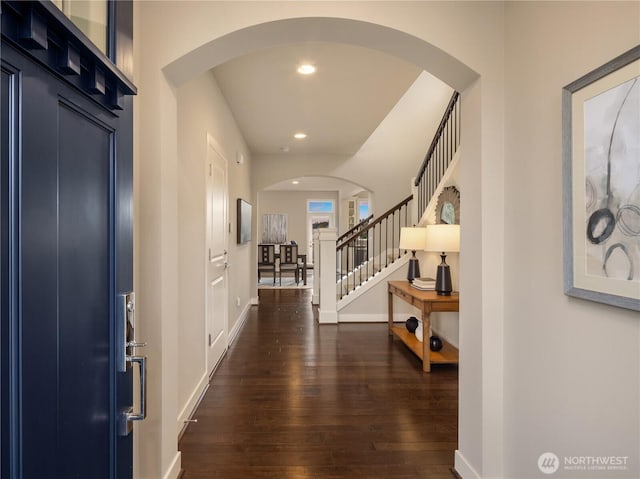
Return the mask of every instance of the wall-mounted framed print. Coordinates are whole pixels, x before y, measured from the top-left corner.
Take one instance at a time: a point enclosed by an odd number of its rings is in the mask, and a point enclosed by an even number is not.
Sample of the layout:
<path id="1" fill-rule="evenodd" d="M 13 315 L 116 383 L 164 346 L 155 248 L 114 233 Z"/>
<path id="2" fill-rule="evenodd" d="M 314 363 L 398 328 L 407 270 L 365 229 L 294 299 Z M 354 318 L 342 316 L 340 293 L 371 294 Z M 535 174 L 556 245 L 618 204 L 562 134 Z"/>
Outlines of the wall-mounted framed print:
<path id="1" fill-rule="evenodd" d="M 563 183 L 564 285 L 566 294 L 640 312 L 640 47 L 639 45 L 563 88 Z"/>
<path id="2" fill-rule="evenodd" d="M 252 205 L 243 199 L 237 198 L 237 244 L 245 244 L 251 240 L 252 207 Z"/>
<path id="3" fill-rule="evenodd" d="M 283 244 L 287 242 L 287 214 L 264 214 L 262 217 L 262 236 L 261 243 L 266 244 Z"/>

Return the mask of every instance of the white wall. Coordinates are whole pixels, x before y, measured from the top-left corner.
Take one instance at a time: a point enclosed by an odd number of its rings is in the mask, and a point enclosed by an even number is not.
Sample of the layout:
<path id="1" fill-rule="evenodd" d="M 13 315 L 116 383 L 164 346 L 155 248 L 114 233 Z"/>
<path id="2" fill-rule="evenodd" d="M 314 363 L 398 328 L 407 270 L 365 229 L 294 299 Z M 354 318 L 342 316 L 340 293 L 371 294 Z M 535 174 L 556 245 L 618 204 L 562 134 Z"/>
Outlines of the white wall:
<path id="1" fill-rule="evenodd" d="M 545 451 L 554 452 L 563 463 L 564 456 L 630 456 L 628 471 L 580 471 L 573 473 L 560 470 L 552 477 L 640 478 L 640 314 L 563 295 L 561 88 L 640 43 L 640 6 L 638 2 L 616 3 L 525 3 L 513 2 L 506 9 L 506 38 L 505 147 L 507 160 L 505 173 L 506 209 L 504 366 L 505 370 L 505 457 L 504 477 L 541 478 L 537 465 L 538 456 Z"/>
<path id="2" fill-rule="evenodd" d="M 258 192 L 258 197 L 257 220 L 258 224 L 257 235 L 257 242 L 259 243 L 261 239 L 263 214 L 287 214 L 287 241 L 295 240 L 298 244 L 300 253 L 307 253 L 307 200 L 333 200 L 334 204 L 334 221 L 338 220 L 338 206 L 339 204 L 337 191 L 271 191 L 264 191 Z"/>
<path id="3" fill-rule="evenodd" d="M 207 133 L 215 139 L 220 153 L 227 161 L 229 198 L 228 220 L 232 228 L 228 235 L 228 284 L 229 298 L 228 309 L 229 332 L 233 329 L 241 314 L 249 306 L 251 290 L 245 279 L 251 256 L 250 245 L 236 245 L 236 198 L 242 197 L 247 199 L 251 197 L 250 181 L 251 157 L 243 138 L 211 72 L 206 72 L 181 86 L 177 91 L 178 137 L 178 246 L 179 250 L 178 367 L 178 398 L 180 411 L 189 414 L 194 401 L 208 381 L 206 362 L 205 330 L 206 190 L 206 167 Z M 244 155 L 244 164 L 237 164 L 236 158 L 238 153 Z M 236 302 L 236 298 L 240 298 L 240 306 Z"/>
<path id="4" fill-rule="evenodd" d="M 229 218 L 231 226 L 228 246 L 229 276 L 228 330 L 232 331 L 250 305 L 251 290 L 245 276 L 250 269 L 251 250 L 249 245 L 235 245 L 235 197 L 251 198 L 250 178 L 251 156 L 212 74 L 207 72 L 188 82 L 170 94 L 166 84 L 164 93 L 174 100 L 164 104 L 153 101 L 154 95 L 163 95 L 153 90 L 147 77 L 156 75 L 153 70 L 138 69 L 140 92 L 137 101 L 135 162 L 136 182 L 136 262 L 135 271 L 140 337 L 148 342 L 149 371 L 148 380 L 148 419 L 136 426 L 135 459 L 136 478 L 175 477 L 180 468 L 180 458 L 176 446 L 177 435 L 182 426 L 178 419 L 189 412 L 207 380 L 204 341 L 205 168 L 207 132 L 217 140 L 221 154 L 228 160 Z M 168 151 L 161 148 L 162 141 L 156 130 L 146 129 L 142 126 L 159 118 L 175 132 L 173 147 Z M 140 23 L 140 5 L 136 5 L 136 30 L 144 39 L 152 35 Z M 244 155 L 244 164 L 238 165 L 235 160 L 237 151 Z M 169 156 L 172 161 L 162 161 Z"/>

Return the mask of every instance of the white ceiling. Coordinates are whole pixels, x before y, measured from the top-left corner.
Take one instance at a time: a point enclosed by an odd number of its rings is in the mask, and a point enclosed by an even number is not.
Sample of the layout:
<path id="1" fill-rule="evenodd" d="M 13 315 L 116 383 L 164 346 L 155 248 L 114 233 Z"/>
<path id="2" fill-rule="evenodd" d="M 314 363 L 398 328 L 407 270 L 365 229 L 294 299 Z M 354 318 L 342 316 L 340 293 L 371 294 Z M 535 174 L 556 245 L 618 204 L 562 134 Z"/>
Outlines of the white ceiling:
<path id="1" fill-rule="evenodd" d="M 269 186 L 264 190 L 275 191 L 337 191 L 341 197 L 350 197 L 355 196 L 365 190 L 360 186 L 341 179 L 328 177 L 318 177 L 308 176 L 296 178 L 297 184 L 293 184 L 291 180 L 283 181 Z"/>
<path id="2" fill-rule="evenodd" d="M 309 42 L 274 47 L 237 58 L 215 68 L 214 74 L 253 155 L 270 155 L 287 153 L 298 155 L 315 154 L 338 155 L 354 155 L 422 72 L 414 65 L 380 52 L 356 46 L 336 43 Z M 318 72 L 309 76 L 299 75 L 295 69 L 304 61 L 316 66 Z M 299 131 L 305 132 L 308 136 L 305 140 L 295 140 L 292 135 Z"/>

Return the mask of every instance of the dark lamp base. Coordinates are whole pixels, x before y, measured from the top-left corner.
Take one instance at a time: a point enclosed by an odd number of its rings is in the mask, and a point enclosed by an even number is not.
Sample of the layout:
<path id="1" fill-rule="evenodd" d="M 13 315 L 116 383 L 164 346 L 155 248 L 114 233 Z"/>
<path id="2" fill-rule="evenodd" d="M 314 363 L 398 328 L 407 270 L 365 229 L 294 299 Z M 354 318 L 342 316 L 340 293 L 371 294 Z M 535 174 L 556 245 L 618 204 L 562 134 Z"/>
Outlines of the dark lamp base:
<path id="1" fill-rule="evenodd" d="M 420 276 L 419 262 L 417 258 L 413 257 L 409 259 L 409 265 L 408 269 L 407 278 L 409 282 L 413 282 L 414 278 L 419 278 Z"/>
<path id="2" fill-rule="evenodd" d="M 441 256 L 442 260 L 441 264 L 438 265 L 437 269 L 436 284 L 435 289 L 438 295 L 445 296 L 450 296 L 452 291 L 452 283 L 451 278 L 450 269 L 449 265 L 445 262 L 446 255 L 442 254 Z"/>

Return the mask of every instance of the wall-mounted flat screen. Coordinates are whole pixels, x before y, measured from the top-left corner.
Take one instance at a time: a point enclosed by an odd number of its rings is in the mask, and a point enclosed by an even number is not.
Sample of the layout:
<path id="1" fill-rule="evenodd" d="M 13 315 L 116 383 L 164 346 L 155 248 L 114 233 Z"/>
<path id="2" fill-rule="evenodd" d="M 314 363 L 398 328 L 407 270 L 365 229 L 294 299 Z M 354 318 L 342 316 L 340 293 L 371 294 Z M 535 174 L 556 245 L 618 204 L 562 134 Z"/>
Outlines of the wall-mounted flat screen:
<path id="1" fill-rule="evenodd" d="M 237 200 L 237 244 L 243 244 L 251 241 L 251 237 L 252 209 L 252 205 L 244 200 L 239 198 Z"/>

